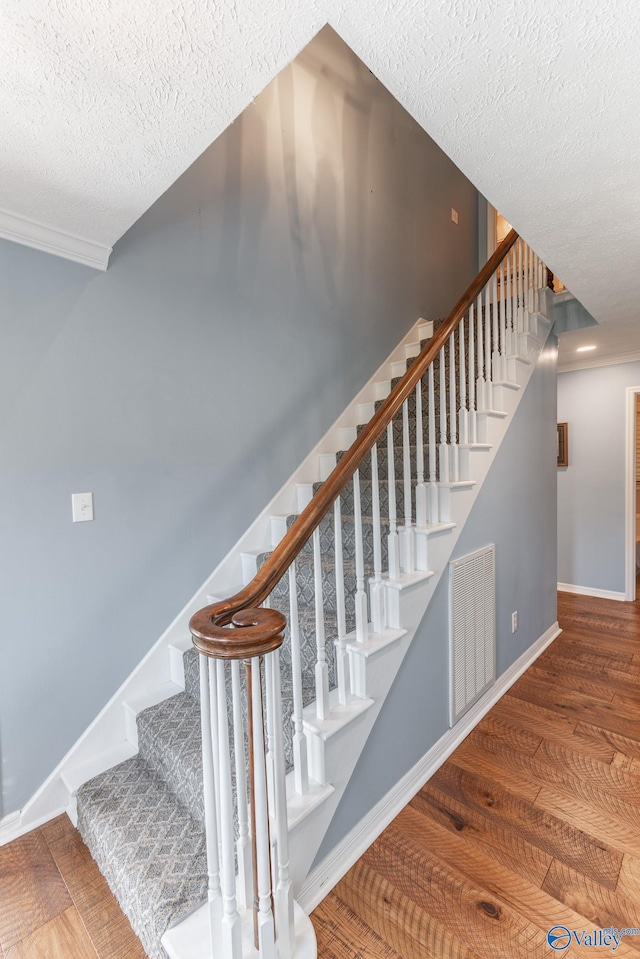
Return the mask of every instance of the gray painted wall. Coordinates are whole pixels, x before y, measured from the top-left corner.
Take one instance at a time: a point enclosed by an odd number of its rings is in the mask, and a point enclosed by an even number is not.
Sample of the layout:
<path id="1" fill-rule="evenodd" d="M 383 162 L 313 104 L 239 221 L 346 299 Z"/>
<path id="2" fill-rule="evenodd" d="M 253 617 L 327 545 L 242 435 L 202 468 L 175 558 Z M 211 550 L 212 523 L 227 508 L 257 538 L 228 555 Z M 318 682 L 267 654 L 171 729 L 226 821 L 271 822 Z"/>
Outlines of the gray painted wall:
<path id="1" fill-rule="evenodd" d="M 473 187 L 339 39 L 327 28 L 119 242 L 106 275 L 0 240 L 1 343 L 0 348 L 0 522 L 2 602 L 0 609 L 0 743 L 4 813 L 15 810 L 29 798 L 207 576 L 418 317 L 436 318 L 450 309 L 477 271 L 477 195 Z M 70 493 L 92 490 L 95 496 L 95 522 L 71 525 Z M 459 211 L 460 226 L 451 223 L 451 206 Z"/>
<path id="2" fill-rule="evenodd" d="M 496 555 L 497 676 L 502 673 L 556 621 L 556 367 L 557 347 L 553 336 L 540 357 L 529 384 L 453 552 L 453 559 L 495 542 Z M 443 575 L 378 718 L 316 858 L 319 863 L 363 817 L 409 771 L 448 729 L 448 574 Z M 519 614 L 519 630 L 511 634 L 511 614 L 516 609 Z"/>
<path id="3" fill-rule="evenodd" d="M 561 583 L 620 592 L 625 591 L 625 460 L 626 388 L 640 386 L 640 361 L 616 365 L 558 374 L 558 421 L 568 423 L 569 466 L 558 470 L 558 578 Z"/>

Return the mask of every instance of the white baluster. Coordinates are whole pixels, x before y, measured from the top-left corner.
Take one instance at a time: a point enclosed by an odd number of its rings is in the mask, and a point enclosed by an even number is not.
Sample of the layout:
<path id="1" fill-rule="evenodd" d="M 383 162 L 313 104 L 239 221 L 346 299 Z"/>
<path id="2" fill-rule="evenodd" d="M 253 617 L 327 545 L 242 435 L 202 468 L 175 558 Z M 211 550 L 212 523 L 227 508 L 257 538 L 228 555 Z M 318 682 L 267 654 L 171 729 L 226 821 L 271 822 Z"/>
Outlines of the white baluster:
<path id="1" fill-rule="evenodd" d="M 307 743 L 303 723 L 302 671 L 300 641 L 297 591 L 296 566 L 294 561 L 289 568 L 289 584 L 291 656 L 293 699 L 293 753 L 294 779 L 296 792 L 300 794 L 306 793 L 308 789 L 308 770 Z"/>
<path id="2" fill-rule="evenodd" d="M 427 492 L 425 482 L 425 464 L 423 422 L 422 385 L 422 380 L 418 380 L 415 392 L 416 414 L 416 449 L 417 471 L 416 500 L 416 527 L 425 527 L 427 520 Z"/>
<path id="3" fill-rule="evenodd" d="M 468 354 L 469 372 L 468 376 L 469 390 L 469 418 L 468 431 L 469 437 L 468 442 L 474 445 L 477 441 L 476 391 L 475 368 L 475 307 L 473 302 L 470 307 L 469 320 L 469 349 Z"/>
<path id="4" fill-rule="evenodd" d="M 507 380 L 507 369 L 506 326 L 506 262 L 504 259 L 498 267 L 500 282 L 499 314 L 500 330 L 500 378 L 503 382 Z"/>
<path id="5" fill-rule="evenodd" d="M 327 718 L 329 713 L 329 691 L 328 666 L 326 657 L 325 636 L 324 609 L 322 574 L 322 563 L 319 528 L 317 527 L 313 534 L 313 540 L 315 603 L 316 651 L 315 677 L 316 697 L 316 712 L 317 718 L 322 720 Z"/>
<path id="6" fill-rule="evenodd" d="M 216 660 L 219 756 L 220 760 L 220 810 L 222 854 L 221 863 L 221 880 L 223 900 L 223 913 L 221 927 L 221 937 L 222 955 L 231 959 L 238 959 L 242 956 L 241 921 L 236 902 L 236 874 L 233 807 L 226 688 L 225 664 L 223 660 Z"/>
<path id="7" fill-rule="evenodd" d="M 387 426 L 388 493 L 389 507 L 388 561 L 389 567 L 389 580 L 396 580 L 400 577 L 399 554 L 399 542 L 397 528 L 396 493 L 395 480 L 395 460 L 393 434 L 393 420 Z"/>
<path id="8" fill-rule="evenodd" d="M 464 316 L 460 323 L 458 335 L 459 359 L 459 387 L 460 407 L 458 413 L 458 476 L 460 480 L 468 480 L 470 476 L 470 452 L 468 448 L 469 440 L 469 412 L 467 406 L 467 369 L 466 356 L 465 321 Z"/>
<path id="9" fill-rule="evenodd" d="M 250 718 L 253 742 L 253 789 L 254 831 L 256 850 L 257 896 L 257 912 L 255 916 L 255 929 L 257 936 L 260 959 L 275 959 L 276 955 L 271 879 L 269 821 L 267 805 L 267 792 L 262 700 L 261 661 L 260 657 L 254 657 L 248 667 L 248 692 L 251 703 Z"/>
<path id="10" fill-rule="evenodd" d="M 373 445 L 371 452 L 372 511 L 373 529 L 374 573 L 374 580 L 370 587 L 371 599 L 371 614 L 373 633 L 381 633 L 384 627 L 384 590 L 382 582 L 381 518 L 380 511 L 379 478 L 377 444 Z"/>
<path id="11" fill-rule="evenodd" d="M 525 246 L 526 276 L 526 297 L 525 299 L 527 312 L 531 313 L 533 311 L 532 298 L 531 266 L 531 250 L 527 243 Z"/>
<path id="12" fill-rule="evenodd" d="M 491 361 L 491 318 L 490 295 L 491 280 L 489 280 L 485 287 L 485 314 L 484 319 L 485 375 L 485 401 L 484 410 L 490 410 L 493 408 L 493 399 Z"/>
<path id="13" fill-rule="evenodd" d="M 366 640 L 368 633 L 368 620 L 367 597 L 365 589 L 361 502 L 361 496 L 359 470 L 356 470 L 353 477 L 355 536 L 356 585 L 355 604 L 356 632 L 356 641 L 363 644 Z"/>
<path id="14" fill-rule="evenodd" d="M 484 353 L 482 295 L 480 294 L 477 300 L 477 377 L 476 385 L 477 387 L 477 410 L 480 412 L 486 409 L 486 387 L 484 373 Z"/>
<path id="15" fill-rule="evenodd" d="M 456 482 L 459 480 L 459 462 L 457 436 L 457 412 L 456 408 L 457 402 L 456 377 L 456 353 L 455 349 L 456 335 L 455 331 L 452 331 L 449 341 L 449 425 L 451 460 L 451 468 L 450 473 L 451 481 Z"/>
<path id="16" fill-rule="evenodd" d="M 404 400 L 402 411 L 403 433 L 403 486 L 404 524 L 401 541 L 401 569 L 406 573 L 412 573 L 415 569 L 415 542 L 412 518 L 412 495 L 410 449 L 410 438 L 408 408 L 408 401 Z"/>
<path id="17" fill-rule="evenodd" d="M 511 354 L 515 356 L 519 353 L 518 346 L 518 311 L 517 288 L 517 243 L 510 252 L 511 270 L 511 327 L 512 331 L 511 348 Z"/>
<path id="18" fill-rule="evenodd" d="M 231 664 L 233 718 L 233 730 L 238 819 L 238 836 L 236 844 L 236 852 L 238 867 L 238 875 L 237 888 L 240 908 L 246 909 L 251 907 L 253 896 L 251 850 L 248 821 L 245 739 L 244 735 L 242 695 L 240 680 L 240 663 L 234 659 Z"/>
<path id="19" fill-rule="evenodd" d="M 273 698 L 267 695 L 265 706 L 265 721 L 266 741 L 265 756 L 267 791 L 267 804 L 270 821 L 270 834 L 272 843 L 275 843 L 276 833 L 273 818 L 275 807 L 275 783 L 274 772 L 275 758 L 274 743 L 276 719 L 273 713 Z M 265 675 L 266 687 L 268 690 L 272 681 L 270 673 L 272 662 L 271 657 L 266 657 L 264 661 L 265 665 Z M 275 858 L 272 857 L 272 865 Z"/>
<path id="20" fill-rule="evenodd" d="M 518 308 L 517 323 L 518 333 L 524 332 L 524 290 L 523 257 L 523 241 L 518 238 L 517 245 L 517 292 Z"/>
<path id="21" fill-rule="evenodd" d="M 508 373 L 508 358 L 514 355 L 513 325 L 512 304 L 511 288 L 512 282 L 512 249 L 507 253 L 506 262 L 505 304 L 506 302 L 506 328 L 507 332 L 506 339 L 506 369 Z"/>
<path id="22" fill-rule="evenodd" d="M 349 673 L 348 656 L 346 646 L 346 622 L 342 532 L 341 507 L 340 495 L 334 502 L 334 536 L 337 624 L 338 636 L 336 644 L 336 663 L 339 701 L 343 706 L 349 701 Z"/>
<path id="23" fill-rule="evenodd" d="M 467 403 L 466 357 L 465 354 L 466 349 L 465 340 L 465 319 L 463 317 L 460 323 L 458 336 L 459 350 L 459 385 L 460 401 L 458 435 L 458 440 L 461 445 L 467 445 L 469 441 L 469 434 L 468 423 L 469 419 Z M 470 317 L 470 324 L 472 328 L 472 321 Z"/>
<path id="24" fill-rule="evenodd" d="M 450 479 L 450 456 L 448 443 L 447 426 L 447 400 L 446 381 L 445 358 L 445 349 L 443 346 L 440 351 L 439 360 L 439 401 L 440 437 L 439 460 L 439 479 L 441 483 L 448 483 Z"/>
<path id="25" fill-rule="evenodd" d="M 438 511 L 437 461 L 436 423 L 435 402 L 435 387 L 434 360 L 428 368 L 428 417 L 429 439 L 429 479 L 428 502 L 428 519 L 430 523 L 437 523 L 439 518 Z"/>
<path id="26" fill-rule="evenodd" d="M 500 361 L 499 338 L 498 302 L 497 279 L 497 272 L 494 272 L 490 282 L 492 290 L 492 348 L 491 377 L 493 383 L 500 381 Z"/>
<path id="27" fill-rule="evenodd" d="M 215 726 L 217 731 L 217 705 L 215 687 L 210 691 L 209 670 L 210 659 L 199 653 L 199 665 L 202 743 L 203 755 L 203 784 L 208 882 L 208 894 L 210 934 L 213 955 L 220 955 L 222 947 L 221 928 L 223 909 L 222 891 L 220 881 L 220 867 L 218 829 L 218 820 L 214 766 L 214 740 L 216 754 L 218 749 L 217 735 L 213 738 L 212 705 L 216 716 Z"/>
<path id="28" fill-rule="evenodd" d="M 213 765 L 214 786 L 216 798 L 217 833 L 218 841 L 218 853 L 221 869 L 222 851 L 222 837 L 220 799 L 220 764 L 219 745 L 218 722 L 216 661 L 212 658 L 208 658 L 210 708 L 210 715 Z"/>
<path id="29" fill-rule="evenodd" d="M 278 953 L 279 959 L 290 959 L 293 954 L 295 942 L 293 902 L 293 890 L 289 862 L 289 839 L 288 830 L 284 748 L 281 722 L 276 722 L 274 729 L 274 783 L 275 805 L 273 817 L 276 841 L 275 912 Z M 281 682 L 280 673 L 280 652 L 278 648 L 265 658 L 271 661 L 271 686 L 267 685 L 267 695 L 272 701 L 271 711 L 276 718 L 282 716 Z"/>

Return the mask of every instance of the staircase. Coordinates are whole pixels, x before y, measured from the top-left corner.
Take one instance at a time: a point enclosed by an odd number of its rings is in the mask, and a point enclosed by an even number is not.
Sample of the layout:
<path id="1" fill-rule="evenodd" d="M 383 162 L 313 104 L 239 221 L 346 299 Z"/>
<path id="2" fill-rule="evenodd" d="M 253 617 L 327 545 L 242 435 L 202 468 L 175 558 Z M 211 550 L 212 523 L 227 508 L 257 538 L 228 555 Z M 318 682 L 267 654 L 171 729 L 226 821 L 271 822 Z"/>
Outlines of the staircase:
<path id="1" fill-rule="evenodd" d="M 233 959 L 252 954 L 254 939 L 261 957 L 315 956 L 314 930 L 293 897 L 304 883 L 341 796 L 476 496 L 548 332 L 550 302 L 544 266 L 512 232 L 446 321 L 436 327 L 422 321 L 315 455 L 316 482 L 294 484 L 297 509 L 263 519 L 249 549 L 226 568 L 241 570 L 243 583 L 234 591 L 226 571 L 217 575 L 224 588 L 209 593 L 210 606 L 192 618 L 193 650 L 181 616 L 182 641 L 161 644 L 132 680 L 126 698 L 127 740 L 108 744 L 100 721 L 59 774 L 60 783 L 76 798 L 78 828 L 152 959 L 218 956 Z M 159 668 L 160 657 L 170 662 L 171 678 Z"/>

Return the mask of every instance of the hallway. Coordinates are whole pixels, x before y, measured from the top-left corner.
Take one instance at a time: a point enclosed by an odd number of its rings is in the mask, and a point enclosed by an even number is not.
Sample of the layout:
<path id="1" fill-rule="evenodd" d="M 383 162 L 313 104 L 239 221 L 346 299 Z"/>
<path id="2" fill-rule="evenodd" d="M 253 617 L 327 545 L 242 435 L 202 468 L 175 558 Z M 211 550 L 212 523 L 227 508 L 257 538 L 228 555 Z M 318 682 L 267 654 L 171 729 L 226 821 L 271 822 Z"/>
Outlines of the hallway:
<path id="1" fill-rule="evenodd" d="M 531 959 L 553 955 L 546 933 L 557 924 L 586 935 L 607 927 L 627 928 L 640 926 L 640 603 L 626 604 L 559 592 L 559 620 L 564 632 L 496 705 L 313 914 L 320 958 L 423 959 Z M 589 949 L 586 938 L 561 951 L 562 956 L 611 955 L 615 941 L 600 937 Z M 614 955 L 640 957 L 640 935 L 623 937 Z M 557 952 L 567 940 L 558 929 Z"/>

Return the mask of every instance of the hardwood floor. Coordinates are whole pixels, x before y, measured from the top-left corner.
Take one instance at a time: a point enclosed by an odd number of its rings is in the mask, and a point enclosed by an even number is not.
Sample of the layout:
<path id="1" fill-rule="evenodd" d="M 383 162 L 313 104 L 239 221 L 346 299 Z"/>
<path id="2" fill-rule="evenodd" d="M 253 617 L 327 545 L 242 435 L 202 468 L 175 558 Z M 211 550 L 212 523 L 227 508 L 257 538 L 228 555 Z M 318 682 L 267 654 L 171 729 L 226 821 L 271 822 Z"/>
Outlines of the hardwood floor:
<path id="1" fill-rule="evenodd" d="M 545 959 L 555 954 L 547 943 L 547 931 L 556 924 L 576 931 L 640 926 L 640 602 L 632 605 L 559 593 L 559 619 L 564 632 L 494 708 L 313 913 L 320 959 Z M 64 816 L 0 849 L 0 959 L 144 959 L 144 952 L 77 833 Z M 624 937 L 619 946 L 571 947 L 556 954 L 572 959 L 578 956 L 640 958 L 640 935 Z"/>
<path id="2" fill-rule="evenodd" d="M 559 620 L 564 632 L 506 694 L 313 913 L 320 959 L 401 956 L 408 959 L 535 959 L 554 955 L 640 958 L 640 935 L 623 937 L 617 949 L 613 940 L 588 947 L 575 942 L 554 954 L 546 934 L 556 924 L 587 934 L 599 929 L 640 927 L 640 603 L 628 604 L 559 593 Z"/>
<path id="3" fill-rule="evenodd" d="M 0 959 L 129 959 L 145 959 L 146 954 L 80 837 L 67 816 L 62 816 L 0 848 Z"/>

